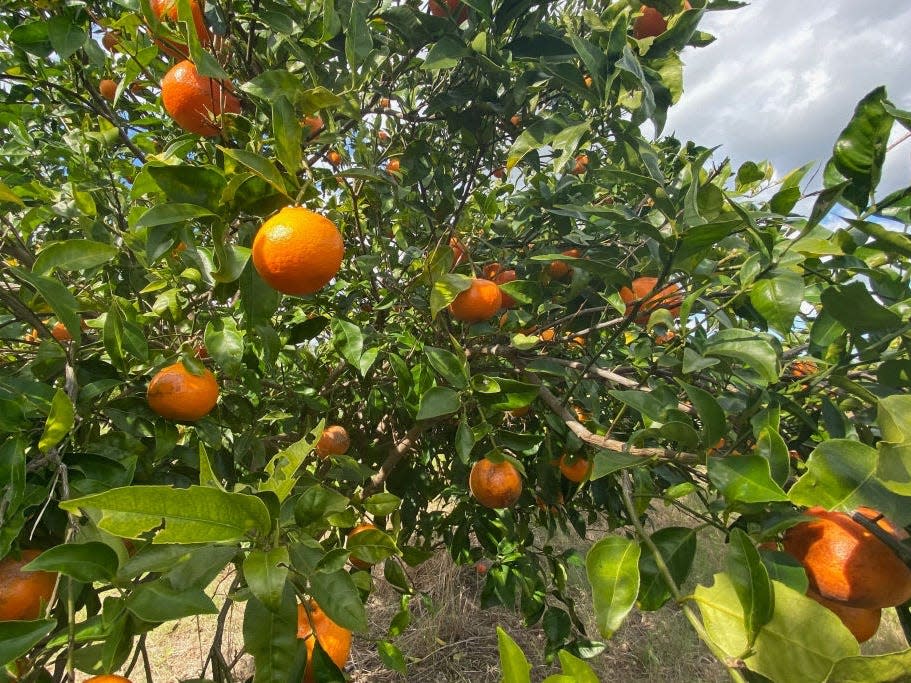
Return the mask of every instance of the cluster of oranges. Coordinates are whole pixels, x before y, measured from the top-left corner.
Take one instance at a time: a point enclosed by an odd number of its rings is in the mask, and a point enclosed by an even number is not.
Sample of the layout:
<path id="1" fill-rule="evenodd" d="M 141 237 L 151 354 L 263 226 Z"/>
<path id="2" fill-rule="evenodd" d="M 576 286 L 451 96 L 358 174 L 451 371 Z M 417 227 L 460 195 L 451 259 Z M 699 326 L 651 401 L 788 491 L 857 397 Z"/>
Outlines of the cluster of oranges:
<path id="1" fill-rule="evenodd" d="M 815 519 L 792 526 L 786 532 L 782 542 L 783 550 L 798 560 L 806 571 L 809 582 L 808 595 L 837 615 L 860 643 L 872 637 L 880 624 L 882 609 L 903 604 L 911 598 L 911 570 L 888 545 L 850 515 L 839 512 L 831 512 L 819 507 L 812 507 L 805 513 Z M 872 509 L 860 507 L 856 512 L 875 523 L 880 530 L 898 542 L 906 540 L 909 535 Z"/>

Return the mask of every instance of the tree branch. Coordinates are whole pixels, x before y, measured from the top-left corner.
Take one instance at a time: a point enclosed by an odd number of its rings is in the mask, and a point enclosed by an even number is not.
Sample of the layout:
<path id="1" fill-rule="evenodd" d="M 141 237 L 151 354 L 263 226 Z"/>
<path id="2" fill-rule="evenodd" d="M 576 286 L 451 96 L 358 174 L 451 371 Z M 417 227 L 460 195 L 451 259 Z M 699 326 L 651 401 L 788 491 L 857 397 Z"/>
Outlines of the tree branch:
<path id="1" fill-rule="evenodd" d="M 398 443 L 393 444 L 387 457 L 376 474 L 370 479 L 365 489 L 365 494 L 369 494 L 380 488 L 397 465 L 421 434 L 430 426 L 429 422 L 424 421 L 415 423 L 408 431 Z"/>

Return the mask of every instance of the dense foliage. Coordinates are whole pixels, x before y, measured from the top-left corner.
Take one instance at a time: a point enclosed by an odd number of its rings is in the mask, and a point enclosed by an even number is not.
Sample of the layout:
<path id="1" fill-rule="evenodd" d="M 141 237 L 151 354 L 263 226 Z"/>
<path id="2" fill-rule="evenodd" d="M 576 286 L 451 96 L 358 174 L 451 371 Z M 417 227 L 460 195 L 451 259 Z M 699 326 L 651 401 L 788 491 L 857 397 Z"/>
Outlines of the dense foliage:
<path id="1" fill-rule="evenodd" d="M 410 569 L 444 546 L 459 564 L 489 558 L 483 601 L 518 606 L 529 625 L 543 624 L 549 655 L 596 656 L 633 607 L 652 611 L 675 599 L 736 680 L 866 680 L 892 680 L 909 666 L 910 652 L 867 658 L 835 615 L 804 596 L 808 577 L 793 558 L 758 544 L 779 538 L 812 505 L 849 512 L 869 505 L 900 526 L 911 526 L 911 338 L 909 281 L 911 188 L 880 197 L 876 191 L 891 129 L 911 122 L 878 87 L 859 103 L 824 168 L 824 190 L 806 195 L 813 164 L 789 172 L 751 161 L 735 169 L 707 147 L 661 136 L 667 111 L 683 94 L 682 48 L 712 43 L 697 27 L 705 11 L 737 9 L 730 0 L 653 0 L 670 24 L 656 39 L 632 37 L 640 2 L 469 0 L 465 22 L 429 13 L 416 2 L 221 0 L 205 7 L 211 36 L 196 31 L 188 0 L 176 2 L 180 22 L 158 22 L 148 0 L 6 2 L 0 8 L 0 217 L 3 263 L 0 275 L 0 558 L 29 547 L 47 550 L 29 566 L 61 573 L 46 619 L 0 622 L 0 660 L 61 681 L 73 669 L 93 674 L 122 670 L 150 630 L 173 619 L 218 611 L 205 589 L 229 564 L 237 568 L 231 599 L 246 602 L 245 640 L 261 681 L 299 680 L 307 655 L 296 635 L 297 602 L 312 596 L 333 620 L 354 632 L 366 628 L 365 600 L 376 581 L 386 581 L 402 593 L 402 607 L 378 648 L 388 666 L 405 671 L 395 638 L 409 624 Z M 336 278 L 311 296 L 283 296 L 265 283 L 251 264 L 250 247 L 260 224 L 282 207 L 300 204 L 331 219 L 343 233 L 345 256 Z M 206 76 L 227 80 L 240 106 L 211 138 L 180 130 L 161 105 L 158 84 L 182 53 Z M 156 371 L 181 359 L 191 374 L 210 368 L 221 391 L 215 410 L 194 423 L 167 419 L 149 409 L 145 390 Z M 454 321 L 446 308 L 492 262 L 517 272 L 502 288 L 516 303 L 477 325 Z M 481 457 L 513 463 L 524 477 L 521 497 L 508 509 L 483 508 L 469 493 L 469 468 Z M 713 586 L 681 593 L 705 527 L 723 529 L 731 542 Z M 601 634 L 587 633 L 566 586 L 570 565 L 585 564 Z M 555 531 L 579 534 L 605 522 L 615 530 L 583 557 L 550 544 Z M 341 424 L 352 438 L 348 453 L 320 459 L 312 450 L 324 426 Z M 694 520 L 690 527 L 647 528 L 650 505 L 673 505 Z M 572 483 L 555 463 L 570 453 L 593 460 L 591 477 Z M 217 637 L 203 679 L 228 676 Z M 663 300 L 620 294 L 645 275 Z M 320 680 L 343 680 L 329 659 L 316 652 Z M 367 519 L 376 526 L 346 541 L 349 530 Z M 116 81 L 113 98 L 98 90 L 103 79 Z M 521 662 L 503 666 L 520 680 Z"/>

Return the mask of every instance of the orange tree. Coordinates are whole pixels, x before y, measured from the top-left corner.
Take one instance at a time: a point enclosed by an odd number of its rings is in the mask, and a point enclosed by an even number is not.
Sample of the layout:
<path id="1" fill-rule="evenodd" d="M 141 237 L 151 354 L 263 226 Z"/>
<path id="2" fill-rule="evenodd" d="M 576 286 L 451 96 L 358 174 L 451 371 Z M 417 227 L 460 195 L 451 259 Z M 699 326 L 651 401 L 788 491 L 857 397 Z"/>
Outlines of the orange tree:
<path id="1" fill-rule="evenodd" d="M 596 656 L 633 607 L 652 611 L 673 600 L 735 680 L 891 680 L 908 669 L 909 652 L 867 658 L 835 611 L 897 609 L 907 628 L 907 549 L 901 529 L 911 523 L 911 445 L 908 275 L 911 192 L 875 193 L 891 129 L 911 122 L 877 87 L 859 103 L 824 168 L 824 190 L 805 195 L 810 165 L 779 175 L 767 163 L 716 161 L 710 148 L 660 135 L 667 111 L 684 93 L 680 49 L 712 42 L 697 26 L 705 12 L 737 7 L 726 0 L 579 3 L 512 0 L 435 4 L 330 0 L 314 3 L 7 0 L 0 9 L 0 197 L 3 263 L 0 279 L 0 558 L 5 557 L 0 599 L 21 605 L 0 622 L 0 663 L 28 679 L 132 671 L 151 629 L 178 618 L 219 611 L 205 588 L 228 567 L 234 570 L 228 603 L 245 603 L 244 646 L 255 657 L 257 681 L 340 680 L 351 633 L 366 629 L 365 597 L 382 580 L 402 594 L 401 608 L 376 646 L 390 668 L 406 669 L 394 639 L 409 625 L 410 569 L 444 547 L 457 563 L 488 562 L 482 602 L 514 606 L 547 636 L 547 657 Z M 844 515 L 853 547 L 874 547 L 891 562 L 850 564 L 841 544 L 816 547 L 809 529 L 827 509 Z M 712 585 L 683 590 L 701 537 L 711 527 L 730 541 Z M 588 633 L 567 588 L 572 565 L 585 566 L 600 633 Z M 587 534 L 593 524 L 613 529 L 584 556 L 551 543 L 556 532 Z M 653 504 L 673 506 L 692 523 L 656 529 L 648 520 Z M 875 591 L 876 601 L 849 605 L 852 592 L 828 593 L 823 576 Z M 218 628 L 201 678 L 228 679 Z M 505 648 L 508 680 L 524 680 L 522 657 Z M 328 425 L 339 447 L 313 450 Z"/>

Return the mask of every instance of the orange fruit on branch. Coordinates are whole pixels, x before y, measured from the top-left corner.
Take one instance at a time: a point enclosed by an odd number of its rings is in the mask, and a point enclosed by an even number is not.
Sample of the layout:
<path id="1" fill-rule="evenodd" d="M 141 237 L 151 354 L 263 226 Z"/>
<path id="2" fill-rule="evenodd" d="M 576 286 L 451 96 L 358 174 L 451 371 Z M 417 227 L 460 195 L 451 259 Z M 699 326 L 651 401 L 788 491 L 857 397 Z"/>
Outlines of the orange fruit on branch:
<path id="1" fill-rule="evenodd" d="M 340 165 L 342 159 L 340 154 L 337 150 L 332 150 L 327 153 L 327 159 L 331 165 L 336 166 Z"/>
<path id="2" fill-rule="evenodd" d="M 484 278 L 490 280 L 499 285 L 514 281 L 518 278 L 514 269 L 504 270 L 499 263 L 491 263 L 483 269 Z M 516 302 L 514 298 L 501 290 L 501 308 L 509 309 L 516 307 Z"/>
<path id="3" fill-rule="evenodd" d="M 510 122 L 512 126 L 517 127 L 521 125 L 523 119 L 520 114 L 515 114 L 510 117 Z"/>
<path id="4" fill-rule="evenodd" d="M 548 272 L 553 279 L 560 279 L 564 278 L 572 272 L 572 267 L 563 261 L 552 261 L 548 267 Z M 581 251 L 575 247 L 562 252 L 562 255 L 574 258 L 581 258 Z"/>
<path id="5" fill-rule="evenodd" d="M 39 550 L 30 549 L 22 551 L 19 560 L 9 556 L 0 561 L 0 622 L 38 619 L 42 614 L 43 607 L 50 601 L 57 578 L 57 573 L 41 571 L 21 571 L 23 567 L 41 554 Z"/>
<path id="6" fill-rule="evenodd" d="M 392 158 L 388 160 L 386 166 L 386 170 L 391 173 L 400 171 L 400 160 L 397 158 Z"/>
<path id="7" fill-rule="evenodd" d="M 351 530 L 347 537 L 349 541 L 357 534 L 368 530 L 374 530 L 378 527 L 370 523 L 362 523 Z M 353 556 L 348 559 L 354 567 L 363 570 L 368 570 L 373 565 L 370 563 Z"/>
<path id="8" fill-rule="evenodd" d="M 289 206 L 284 208 L 263 223 L 253 241 L 252 258 L 255 269 L 267 284 L 277 290 L 289 295 L 304 295 L 316 292 L 328 283 L 339 271 L 344 254 L 344 244 L 341 234 L 335 224 L 323 216 L 302 207 Z"/>
<path id="9" fill-rule="evenodd" d="M 473 464 L 469 477 L 469 486 L 472 496 L 483 506 L 493 509 L 510 507 L 515 504 L 521 494 L 523 485 L 521 476 L 516 468 L 508 460 L 496 463 L 484 457 Z"/>
<path id="10" fill-rule="evenodd" d="M 332 455 L 341 455 L 346 453 L 350 446 L 350 439 L 345 429 L 339 425 L 332 425 L 325 428 L 315 447 L 316 452 L 319 457 L 324 459 Z"/>
<path id="11" fill-rule="evenodd" d="M 324 120 L 318 115 L 304 117 L 301 122 L 302 127 L 306 128 L 308 133 L 308 137 L 312 138 L 320 133 L 324 128 Z"/>
<path id="12" fill-rule="evenodd" d="M 667 29 L 667 19 L 660 11 L 647 5 L 643 5 L 640 16 L 638 16 L 633 25 L 633 33 L 635 38 L 640 40 L 645 38 L 656 37 L 664 33 Z M 684 9 L 691 9 L 690 1 L 686 0 L 683 4 Z"/>
<path id="13" fill-rule="evenodd" d="M 805 568 L 811 587 L 826 599 L 839 601 L 849 606 L 872 609 L 900 605 L 911 598 L 911 569 L 894 553 L 892 549 L 863 526 L 844 513 L 827 511 L 820 507 L 807 509 L 806 514 L 816 518 L 812 521 L 799 523 L 786 531 L 783 540 L 784 550 L 796 558 Z M 886 531 L 891 523 L 887 522 L 879 526 Z M 900 541 L 900 536 L 896 531 L 895 539 Z"/>
<path id="14" fill-rule="evenodd" d="M 474 278 L 471 282 L 469 289 L 459 293 L 449 306 L 452 316 L 457 320 L 470 323 L 480 322 L 492 318 L 501 307 L 502 296 L 498 285 L 490 280 L 478 278 Z"/>
<path id="15" fill-rule="evenodd" d="M 559 461 L 559 469 L 565 478 L 575 483 L 580 483 L 586 480 L 592 471 L 593 466 L 593 462 L 583 456 L 578 456 L 570 460 L 567 454 L 563 454 Z"/>
<path id="16" fill-rule="evenodd" d="M 72 337 L 69 331 L 63 323 L 58 321 L 52 328 L 51 331 L 52 336 L 59 341 L 72 341 Z"/>
<path id="17" fill-rule="evenodd" d="M 115 52 L 120 40 L 119 34 L 112 31 L 107 31 L 102 38 L 102 44 L 104 48 L 111 52 Z"/>
<path id="18" fill-rule="evenodd" d="M 161 369 L 152 379 L 147 390 L 147 401 L 152 410 L 165 418 L 190 422 L 198 420 L 205 416 L 215 407 L 219 394 L 218 384 L 211 371 L 205 368 L 201 375 L 194 374 L 180 361 Z"/>
<path id="19" fill-rule="evenodd" d="M 682 300 L 682 291 L 679 285 L 674 284 L 664 287 L 658 293 L 653 293 L 658 281 L 656 277 L 638 277 L 631 282 L 632 288 L 622 287 L 619 293 L 626 306 L 625 315 L 630 315 L 637 301 L 645 299 L 639 307 L 635 322 L 642 324 L 647 323 L 651 312 L 658 309 L 668 309 L 673 317 L 678 317 Z"/>
<path id="20" fill-rule="evenodd" d="M 197 37 L 204 47 L 209 45 L 210 41 L 210 36 L 206 23 L 202 4 L 196 0 L 189 0 L 189 4 Z M 161 21 L 178 21 L 178 9 L 177 0 L 150 0 L 150 8 L 157 18 Z"/>
<path id="21" fill-rule="evenodd" d="M 379 101 L 379 106 L 382 108 L 386 109 L 390 107 L 391 103 L 389 98 L 387 97 L 382 97 Z"/>
<path id="22" fill-rule="evenodd" d="M 219 136 L 221 129 L 214 120 L 224 113 L 239 114 L 240 104 L 237 98 L 229 92 L 230 86 L 199 74 L 195 65 L 186 59 L 171 68 L 162 80 L 161 87 L 162 102 L 168 114 L 182 129 L 204 136 L 210 137 Z"/>
<path id="23" fill-rule="evenodd" d="M 115 98 L 117 87 L 117 83 L 110 79 L 102 79 L 99 83 L 98 89 L 100 94 L 107 100 L 113 102 Z"/>
<path id="24" fill-rule="evenodd" d="M 467 253 L 464 245 L 456 238 L 452 237 L 449 242 L 453 255 L 453 267 L 458 266 L 465 258 Z"/>
<path id="25" fill-rule="evenodd" d="M 310 600 L 309 604 L 310 616 L 302 604 L 298 604 L 298 619 L 297 638 L 305 640 L 305 645 L 307 652 L 307 660 L 303 683 L 315 683 L 312 663 L 316 640 L 340 670 L 344 667 L 350 653 L 352 638 L 351 631 L 338 625 L 328 617 L 314 600 Z"/>
<path id="26" fill-rule="evenodd" d="M 818 366 L 814 361 L 807 359 L 800 360 L 796 360 L 791 364 L 790 371 L 791 376 L 797 378 L 805 377 L 814 374 L 818 371 Z"/>
<path id="27" fill-rule="evenodd" d="M 852 607 L 837 601 L 826 599 L 810 588 L 806 595 L 835 614 L 861 644 L 873 637 L 880 625 L 882 613 L 882 608 L 866 608 Z"/>
<path id="28" fill-rule="evenodd" d="M 105 674 L 86 679 L 84 683 L 132 683 L 129 679 L 115 674 Z"/>

